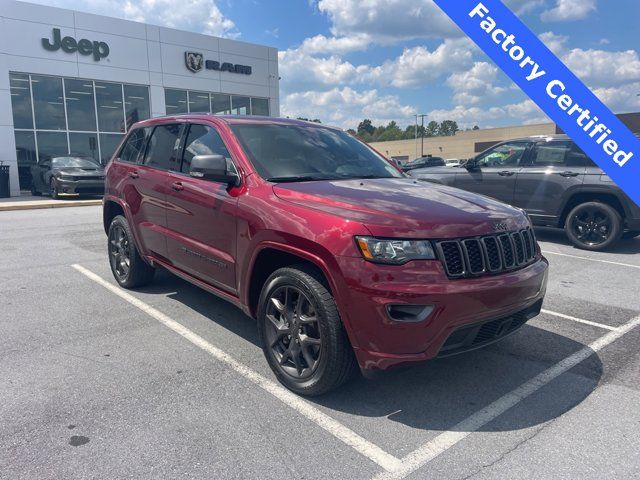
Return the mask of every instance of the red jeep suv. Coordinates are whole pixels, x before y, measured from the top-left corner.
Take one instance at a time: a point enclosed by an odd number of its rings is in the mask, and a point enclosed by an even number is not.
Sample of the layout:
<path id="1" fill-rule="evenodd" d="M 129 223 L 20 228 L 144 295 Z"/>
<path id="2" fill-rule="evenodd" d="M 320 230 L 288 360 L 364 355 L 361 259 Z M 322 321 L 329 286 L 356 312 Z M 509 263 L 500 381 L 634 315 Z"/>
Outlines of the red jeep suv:
<path id="1" fill-rule="evenodd" d="M 148 120 L 135 125 L 107 167 L 104 219 L 110 265 L 118 284 L 129 289 L 149 283 L 159 266 L 233 303 L 257 321 L 265 357 L 278 379 L 288 388 L 302 395 L 317 395 L 341 385 L 358 369 L 385 369 L 475 349 L 510 334 L 539 313 L 546 287 L 548 265 L 536 242 L 529 218 L 523 211 L 491 199 L 445 186 L 428 184 L 409 178 L 372 149 L 339 129 L 288 119 L 199 115 L 188 115 Z"/>

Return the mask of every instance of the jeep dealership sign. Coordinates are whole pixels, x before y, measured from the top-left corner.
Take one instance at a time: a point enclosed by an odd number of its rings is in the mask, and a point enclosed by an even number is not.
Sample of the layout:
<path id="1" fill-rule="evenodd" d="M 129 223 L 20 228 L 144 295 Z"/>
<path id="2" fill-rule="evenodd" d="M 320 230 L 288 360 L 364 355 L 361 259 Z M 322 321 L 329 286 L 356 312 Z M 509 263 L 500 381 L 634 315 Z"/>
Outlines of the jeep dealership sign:
<path id="1" fill-rule="evenodd" d="M 100 41 L 91 41 L 87 39 L 82 39 L 77 42 L 75 38 L 68 36 L 61 38 L 61 33 L 59 28 L 53 28 L 53 39 L 41 38 L 42 46 L 49 51 L 56 51 L 60 49 L 67 53 L 73 53 L 77 52 L 82 55 L 93 55 L 93 60 L 98 61 L 107 57 L 110 51 L 107 43 Z"/>

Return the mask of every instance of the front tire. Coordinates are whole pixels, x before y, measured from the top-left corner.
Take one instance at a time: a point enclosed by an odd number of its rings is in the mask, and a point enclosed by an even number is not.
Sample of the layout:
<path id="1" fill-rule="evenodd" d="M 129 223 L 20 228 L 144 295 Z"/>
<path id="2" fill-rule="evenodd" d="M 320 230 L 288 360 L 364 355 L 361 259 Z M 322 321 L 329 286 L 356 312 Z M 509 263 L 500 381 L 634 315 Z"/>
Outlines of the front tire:
<path id="1" fill-rule="evenodd" d="M 276 270 L 267 280 L 262 290 L 258 307 L 258 326 L 264 354 L 274 374 L 285 387 L 301 395 L 314 396 L 333 390 L 346 382 L 357 369 L 354 353 L 342 324 L 334 298 L 324 285 L 316 272 L 303 264 Z"/>
<path id="2" fill-rule="evenodd" d="M 57 184 L 54 178 L 51 178 L 50 183 L 50 194 L 51 198 L 57 200 L 61 198 L 58 189 Z"/>
<path id="3" fill-rule="evenodd" d="M 613 207 L 601 202 L 594 201 L 581 204 L 572 209 L 568 215 L 565 224 L 565 231 L 570 241 L 578 248 L 594 251 L 599 251 L 604 250 L 612 246 L 619 241 L 622 235 L 622 227 L 623 223 L 620 215 Z"/>
<path id="4" fill-rule="evenodd" d="M 155 273 L 155 269 L 146 263 L 138 253 L 131 230 L 124 216 L 118 215 L 112 221 L 109 228 L 108 237 L 108 249 L 109 261 L 113 275 L 120 286 L 129 289 L 143 286 L 149 284 L 152 280 Z"/>

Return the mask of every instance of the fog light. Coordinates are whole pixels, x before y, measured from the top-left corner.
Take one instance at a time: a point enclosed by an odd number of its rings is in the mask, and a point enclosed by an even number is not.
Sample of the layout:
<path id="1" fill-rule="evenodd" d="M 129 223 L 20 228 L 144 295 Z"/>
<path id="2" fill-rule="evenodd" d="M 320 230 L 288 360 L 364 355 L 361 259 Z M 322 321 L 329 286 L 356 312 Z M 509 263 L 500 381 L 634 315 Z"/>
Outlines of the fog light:
<path id="1" fill-rule="evenodd" d="M 387 305 L 386 307 L 388 315 L 392 320 L 400 322 L 412 323 L 416 323 L 424 321 L 428 318 L 435 308 L 435 305 L 419 305 L 397 304 L 395 305 Z"/>

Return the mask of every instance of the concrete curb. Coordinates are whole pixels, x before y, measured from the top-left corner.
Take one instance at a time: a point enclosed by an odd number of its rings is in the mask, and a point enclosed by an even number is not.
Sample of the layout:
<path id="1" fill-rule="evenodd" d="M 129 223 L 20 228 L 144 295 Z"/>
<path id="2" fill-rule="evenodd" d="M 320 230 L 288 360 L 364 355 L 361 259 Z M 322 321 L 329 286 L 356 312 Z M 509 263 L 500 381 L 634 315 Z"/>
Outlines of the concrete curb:
<path id="1" fill-rule="evenodd" d="M 55 200 L 49 201 L 33 201 L 0 203 L 0 211 L 7 211 L 26 210 L 37 209 L 60 208 L 86 206 L 95 206 L 102 205 L 102 199 L 97 200 L 86 200 L 66 201 L 62 200 L 56 201 Z"/>

